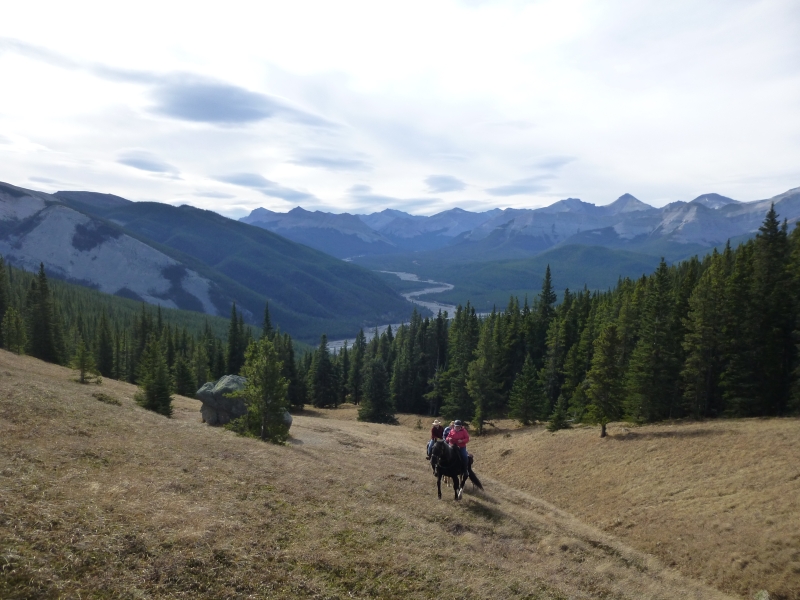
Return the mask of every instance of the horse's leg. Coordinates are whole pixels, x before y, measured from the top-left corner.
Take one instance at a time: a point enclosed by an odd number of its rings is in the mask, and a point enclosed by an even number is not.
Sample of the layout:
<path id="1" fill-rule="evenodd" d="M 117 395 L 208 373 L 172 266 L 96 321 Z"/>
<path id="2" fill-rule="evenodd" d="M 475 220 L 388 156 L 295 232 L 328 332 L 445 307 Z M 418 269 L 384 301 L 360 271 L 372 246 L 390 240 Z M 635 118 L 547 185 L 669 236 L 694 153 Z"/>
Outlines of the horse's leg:
<path id="1" fill-rule="evenodd" d="M 453 479 L 454 499 L 458 502 L 461 498 L 463 488 L 459 485 L 459 477 L 454 475 Z"/>
<path id="2" fill-rule="evenodd" d="M 441 488 L 441 482 L 442 476 L 440 473 L 437 478 L 437 484 L 438 498 L 440 501 L 442 497 Z"/>

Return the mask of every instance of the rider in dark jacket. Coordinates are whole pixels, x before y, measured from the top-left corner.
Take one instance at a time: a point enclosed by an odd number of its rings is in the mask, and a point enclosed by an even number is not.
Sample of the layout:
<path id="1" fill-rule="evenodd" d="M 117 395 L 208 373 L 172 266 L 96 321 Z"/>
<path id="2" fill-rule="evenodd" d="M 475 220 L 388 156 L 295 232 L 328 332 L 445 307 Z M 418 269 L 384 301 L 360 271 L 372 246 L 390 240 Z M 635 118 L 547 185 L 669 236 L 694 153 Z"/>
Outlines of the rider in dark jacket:
<path id="1" fill-rule="evenodd" d="M 433 444 L 437 441 L 442 441 L 444 438 L 444 429 L 442 426 L 440 421 L 437 418 L 433 423 L 431 429 L 430 435 L 430 439 L 427 445 L 427 459 L 430 460 L 431 451 Z"/>

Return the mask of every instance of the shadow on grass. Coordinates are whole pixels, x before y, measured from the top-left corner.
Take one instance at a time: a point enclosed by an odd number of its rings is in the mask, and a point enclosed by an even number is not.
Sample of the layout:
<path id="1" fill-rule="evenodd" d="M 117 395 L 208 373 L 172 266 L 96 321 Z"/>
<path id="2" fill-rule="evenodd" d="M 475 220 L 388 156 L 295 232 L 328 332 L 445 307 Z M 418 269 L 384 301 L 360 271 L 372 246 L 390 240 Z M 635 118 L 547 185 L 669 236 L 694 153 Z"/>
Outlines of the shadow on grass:
<path id="1" fill-rule="evenodd" d="M 477 516 L 492 522 L 497 523 L 503 520 L 504 516 L 502 512 L 495 508 L 488 506 L 473 498 L 473 501 L 466 504 L 467 511 Z"/>
<path id="2" fill-rule="evenodd" d="M 678 429 L 674 431 L 628 431 L 620 433 L 609 434 L 608 439 L 621 442 L 630 441 L 639 441 L 655 439 L 684 439 L 699 438 L 709 436 L 727 435 L 729 432 L 717 429 L 702 429 L 686 430 Z"/>

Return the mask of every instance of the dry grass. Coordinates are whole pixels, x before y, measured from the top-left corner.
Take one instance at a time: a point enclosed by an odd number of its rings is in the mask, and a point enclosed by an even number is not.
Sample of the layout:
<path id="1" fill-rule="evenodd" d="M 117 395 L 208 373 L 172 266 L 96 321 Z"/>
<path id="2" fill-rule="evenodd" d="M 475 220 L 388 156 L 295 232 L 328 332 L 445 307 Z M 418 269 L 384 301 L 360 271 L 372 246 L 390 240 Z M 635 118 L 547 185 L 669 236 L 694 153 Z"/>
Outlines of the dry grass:
<path id="1" fill-rule="evenodd" d="M 731 593 L 752 597 L 758 590 L 767 589 L 772 598 L 800 599 L 800 419 L 760 419 L 707 422 L 679 422 L 642 427 L 617 424 L 609 428 L 610 437 L 601 440 L 598 428 L 583 427 L 551 434 L 542 427 L 519 429 L 510 422 L 499 422 L 495 431 L 472 444 L 472 449 L 480 458 L 479 467 L 509 485 L 543 499 L 692 577 Z"/>
<path id="2" fill-rule="evenodd" d="M 675 559 L 677 570 L 664 565 L 671 555 L 635 532 L 650 527 L 657 515 L 636 483 L 658 487 L 678 465 L 663 464 L 659 448 L 676 440 L 644 436 L 644 428 L 600 446 L 588 432 L 575 431 L 547 438 L 538 431 L 489 436 L 473 443 L 487 492 L 468 492 L 460 503 L 436 499 L 435 482 L 423 457 L 428 424 L 416 430 L 417 416 L 402 416 L 397 427 L 357 423 L 353 407 L 296 416 L 290 445 L 278 448 L 200 424 L 198 401 L 178 398 L 173 419 L 166 419 L 135 406 L 132 386 L 106 379 L 100 389 L 107 397 L 98 402 L 97 387 L 74 383 L 68 370 L 0 351 L 0 594 L 1 598 L 199 598 L 539 598 L 719 599 L 732 597 L 690 577 L 695 574 L 734 591 L 746 588 L 710 577 L 703 567 L 696 572 Z M 783 518 L 797 511 L 796 499 L 769 495 L 757 508 L 765 515 L 775 510 L 776 540 L 796 541 Z M 603 460 L 602 450 L 621 448 L 638 472 L 628 472 Z M 611 501 L 614 488 L 623 489 L 627 503 L 602 516 L 588 504 Z M 748 533 L 726 514 L 714 536 L 722 540 Z M 685 468 L 713 474 L 723 468 L 728 456 L 716 458 L 717 470 L 702 456 Z M 723 544 L 694 560 L 705 563 L 729 559 L 727 546 Z M 695 496 L 708 515 L 717 501 L 697 487 Z M 580 476 L 596 487 L 588 503 L 582 504 Z M 571 478 L 564 470 L 565 460 L 581 460 L 580 473 Z M 545 486 L 538 484 L 546 465 L 561 474 Z M 692 524 L 680 521 L 672 535 L 689 536 Z M 690 492 L 679 491 L 663 501 L 678 505 Z M 707 437 L 724 446 L 725 433 Z M 724 480 L 734 487 L 736 474 L 731 472 Z M 526 476 L 508 469 L 514 461 Z M 625 525 L 609 526 L 620 514 Z M 758 499 L 754 490 L 749 495 L 751 508 Z M 738 508 L 744 504 L 731 486 Z M 763 516 L 761 534 L 770 527 Z"/>

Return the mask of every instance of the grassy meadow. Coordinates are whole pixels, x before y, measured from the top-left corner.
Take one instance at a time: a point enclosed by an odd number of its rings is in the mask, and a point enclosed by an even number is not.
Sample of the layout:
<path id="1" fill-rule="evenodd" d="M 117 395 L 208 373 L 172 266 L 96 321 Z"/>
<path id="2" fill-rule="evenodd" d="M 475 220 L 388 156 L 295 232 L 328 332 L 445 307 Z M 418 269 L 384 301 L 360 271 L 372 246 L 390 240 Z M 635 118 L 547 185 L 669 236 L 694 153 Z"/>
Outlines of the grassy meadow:
<path id="1" fill-rule="evenodd" d="M 661 424 L 647 427 L 609 426 L 610 437 L 600 440 L 597 429 L 581 428 L 550 434 L 540 427 L 518 428 L 511 422 L 496 422 L 488 434 L 470 443 L 485 492 L 469 489 L 458 503 L 446 487 L 441 502 L 423 452 L 430 419 L 401 414 L 399 427 L 358 423 L 354 406 L 297 414 L 287 446 L 269 445 L 200 423 L 199 402 L 177 396 L 172 420 L 143 410 L 133 402 L 134 386 L 106 379 L 100 386 L 77 384 L 71 370 L 0 351 L 0 598 L 360 598 L 697 599 L 750 598 L 763 589 L 773 598 L 800 598 L 800 420 L 783 419 Z"/>

